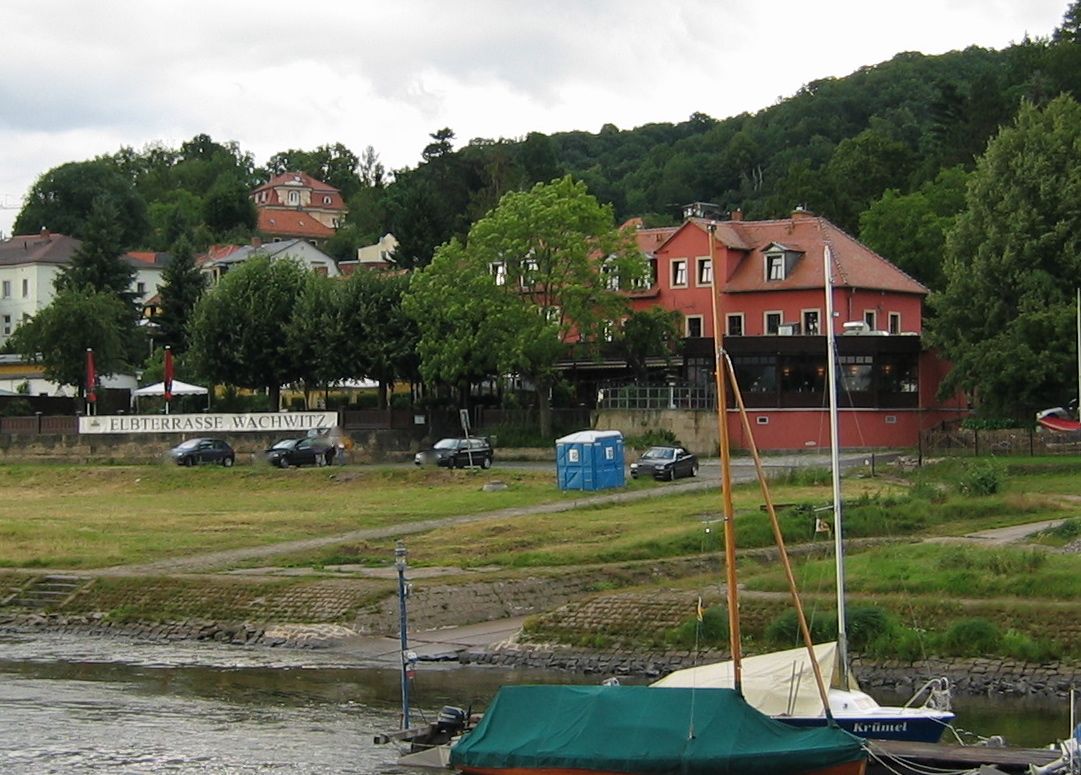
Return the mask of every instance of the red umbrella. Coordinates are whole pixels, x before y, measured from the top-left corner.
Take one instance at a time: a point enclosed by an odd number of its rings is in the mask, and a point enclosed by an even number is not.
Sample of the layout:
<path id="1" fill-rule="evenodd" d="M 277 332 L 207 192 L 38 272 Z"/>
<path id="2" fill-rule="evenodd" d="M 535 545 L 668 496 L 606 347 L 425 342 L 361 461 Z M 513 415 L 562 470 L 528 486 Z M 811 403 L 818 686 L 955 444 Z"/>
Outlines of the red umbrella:
<path id="1" fill-rule="evenodd" d="M 92 348 L 87 348 L 86 365 L 86 400 L 91 403 L 96 402 L 96 375 Z"/>
<path id="2" fill-rule="evenodd" d="M 174 376 L 173 357 L 170 345 L 166 346 L 164 353 L 164 380 L 163 384 L 164 392 L 164 398 L 166 402 L 170 401 L 172 396 L 173 380 Z"/>

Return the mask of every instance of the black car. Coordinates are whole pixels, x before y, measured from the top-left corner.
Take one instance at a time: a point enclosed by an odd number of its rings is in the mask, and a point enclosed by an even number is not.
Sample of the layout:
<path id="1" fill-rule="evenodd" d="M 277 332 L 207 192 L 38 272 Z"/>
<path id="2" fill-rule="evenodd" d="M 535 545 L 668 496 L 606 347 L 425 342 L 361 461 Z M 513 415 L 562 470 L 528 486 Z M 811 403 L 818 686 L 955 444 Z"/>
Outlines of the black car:
<path id="1" fill-rule="evenodd" d="M 484 469 L 489 469 L 495 456 L 489 439 L 482 437 L 472 437 L 470 438 L 443 438 L 430 449 L 416 453 L 414 461 L 417 466 L 433 463 L 441 467 L 458 468 L 478 466 Z"/>
<path id="2" fill-rule="evenodd" d="M 185 441 L 169 451 L 170 456 L 178 465 L 191 466 L 206 463 L 215 463 L 230 468 L 235 462 L 235 453 L 231 446 L 223 440 L 212 438 L 194 438 Z"/>
<path id="3" fill-rule="evenodd" d="M 313 465 L 324 466 L 331 462 L 335 453 L 335 447 L 322 438 L 318 437 L 282 439 L 265 451 L 266 459 L 270 464 L 283 468 L 294 466 Z"/>
<path id="4" fill-rule="evenodd" d="M 661 446 L 655 446 L 646 450 L 637 462 L 631 464 L 630 471 L 632 478 L 637 478 L 641 476 L 652 476 L 657 479 L 671 480 L 686 476 L 697 476 L 699 468 L 699 463 L 696 456 L 681 447 Z"/>

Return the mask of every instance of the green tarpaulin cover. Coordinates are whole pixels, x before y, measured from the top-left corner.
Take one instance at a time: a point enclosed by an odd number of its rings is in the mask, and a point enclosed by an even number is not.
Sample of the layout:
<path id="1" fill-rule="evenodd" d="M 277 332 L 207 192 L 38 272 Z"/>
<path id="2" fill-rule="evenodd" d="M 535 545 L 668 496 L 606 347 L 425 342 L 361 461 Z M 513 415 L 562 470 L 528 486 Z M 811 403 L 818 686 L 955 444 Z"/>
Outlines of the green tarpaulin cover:
<path id="1" fill-rule="evenodd" d="M 451 753 L 451 764 L 459 767 L 526 768 L 557 767 L 656 775 L 718 775 L 753 772 L 759 775 L 794 775 L 820 768 L 862 759 L 862 740 L 838 728 L 799 729 L 774 720 L 752 708 L 734 690 L 667 688 L 636 686 L 548 686 L 520 685 L 501 688 L 476 728 L 455 745 Z"/>

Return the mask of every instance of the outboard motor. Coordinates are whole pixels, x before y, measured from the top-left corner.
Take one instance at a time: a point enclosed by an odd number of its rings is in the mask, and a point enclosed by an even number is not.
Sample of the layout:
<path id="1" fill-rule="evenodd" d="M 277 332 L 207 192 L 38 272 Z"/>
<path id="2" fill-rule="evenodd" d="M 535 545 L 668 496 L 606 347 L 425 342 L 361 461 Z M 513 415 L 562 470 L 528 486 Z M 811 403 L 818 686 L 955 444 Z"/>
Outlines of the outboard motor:
<path id="1" fill-rule="evenodd" d="M 464 730 L 467 722 L 467 714 L 463 709 L 453 706 L 443 706 L 439 712 L 435 724 L 435 728 L 438 733 L 445 734 L 452 736 Z"/>

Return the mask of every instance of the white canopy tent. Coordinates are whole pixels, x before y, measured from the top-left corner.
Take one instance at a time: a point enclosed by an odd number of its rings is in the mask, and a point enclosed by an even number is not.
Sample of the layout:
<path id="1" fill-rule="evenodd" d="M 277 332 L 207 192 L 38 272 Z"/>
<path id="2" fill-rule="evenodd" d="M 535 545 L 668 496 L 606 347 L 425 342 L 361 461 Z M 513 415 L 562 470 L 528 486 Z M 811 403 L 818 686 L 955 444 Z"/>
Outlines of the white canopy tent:
<path id="1" fill-rule="evenodd" d="M 177 380 L 173 380 L 171 392 L 173 396 L 196 395 L 207 395 L 207 403 L 208 409 L 210 397 L 208 388 L 190 384 Z M 132 392 L 132 404 L 137 407 L 139 397 L 151 396 L 160 397 L 165 394 L 164 382 L 159 382 L 138 389 Z"/>

